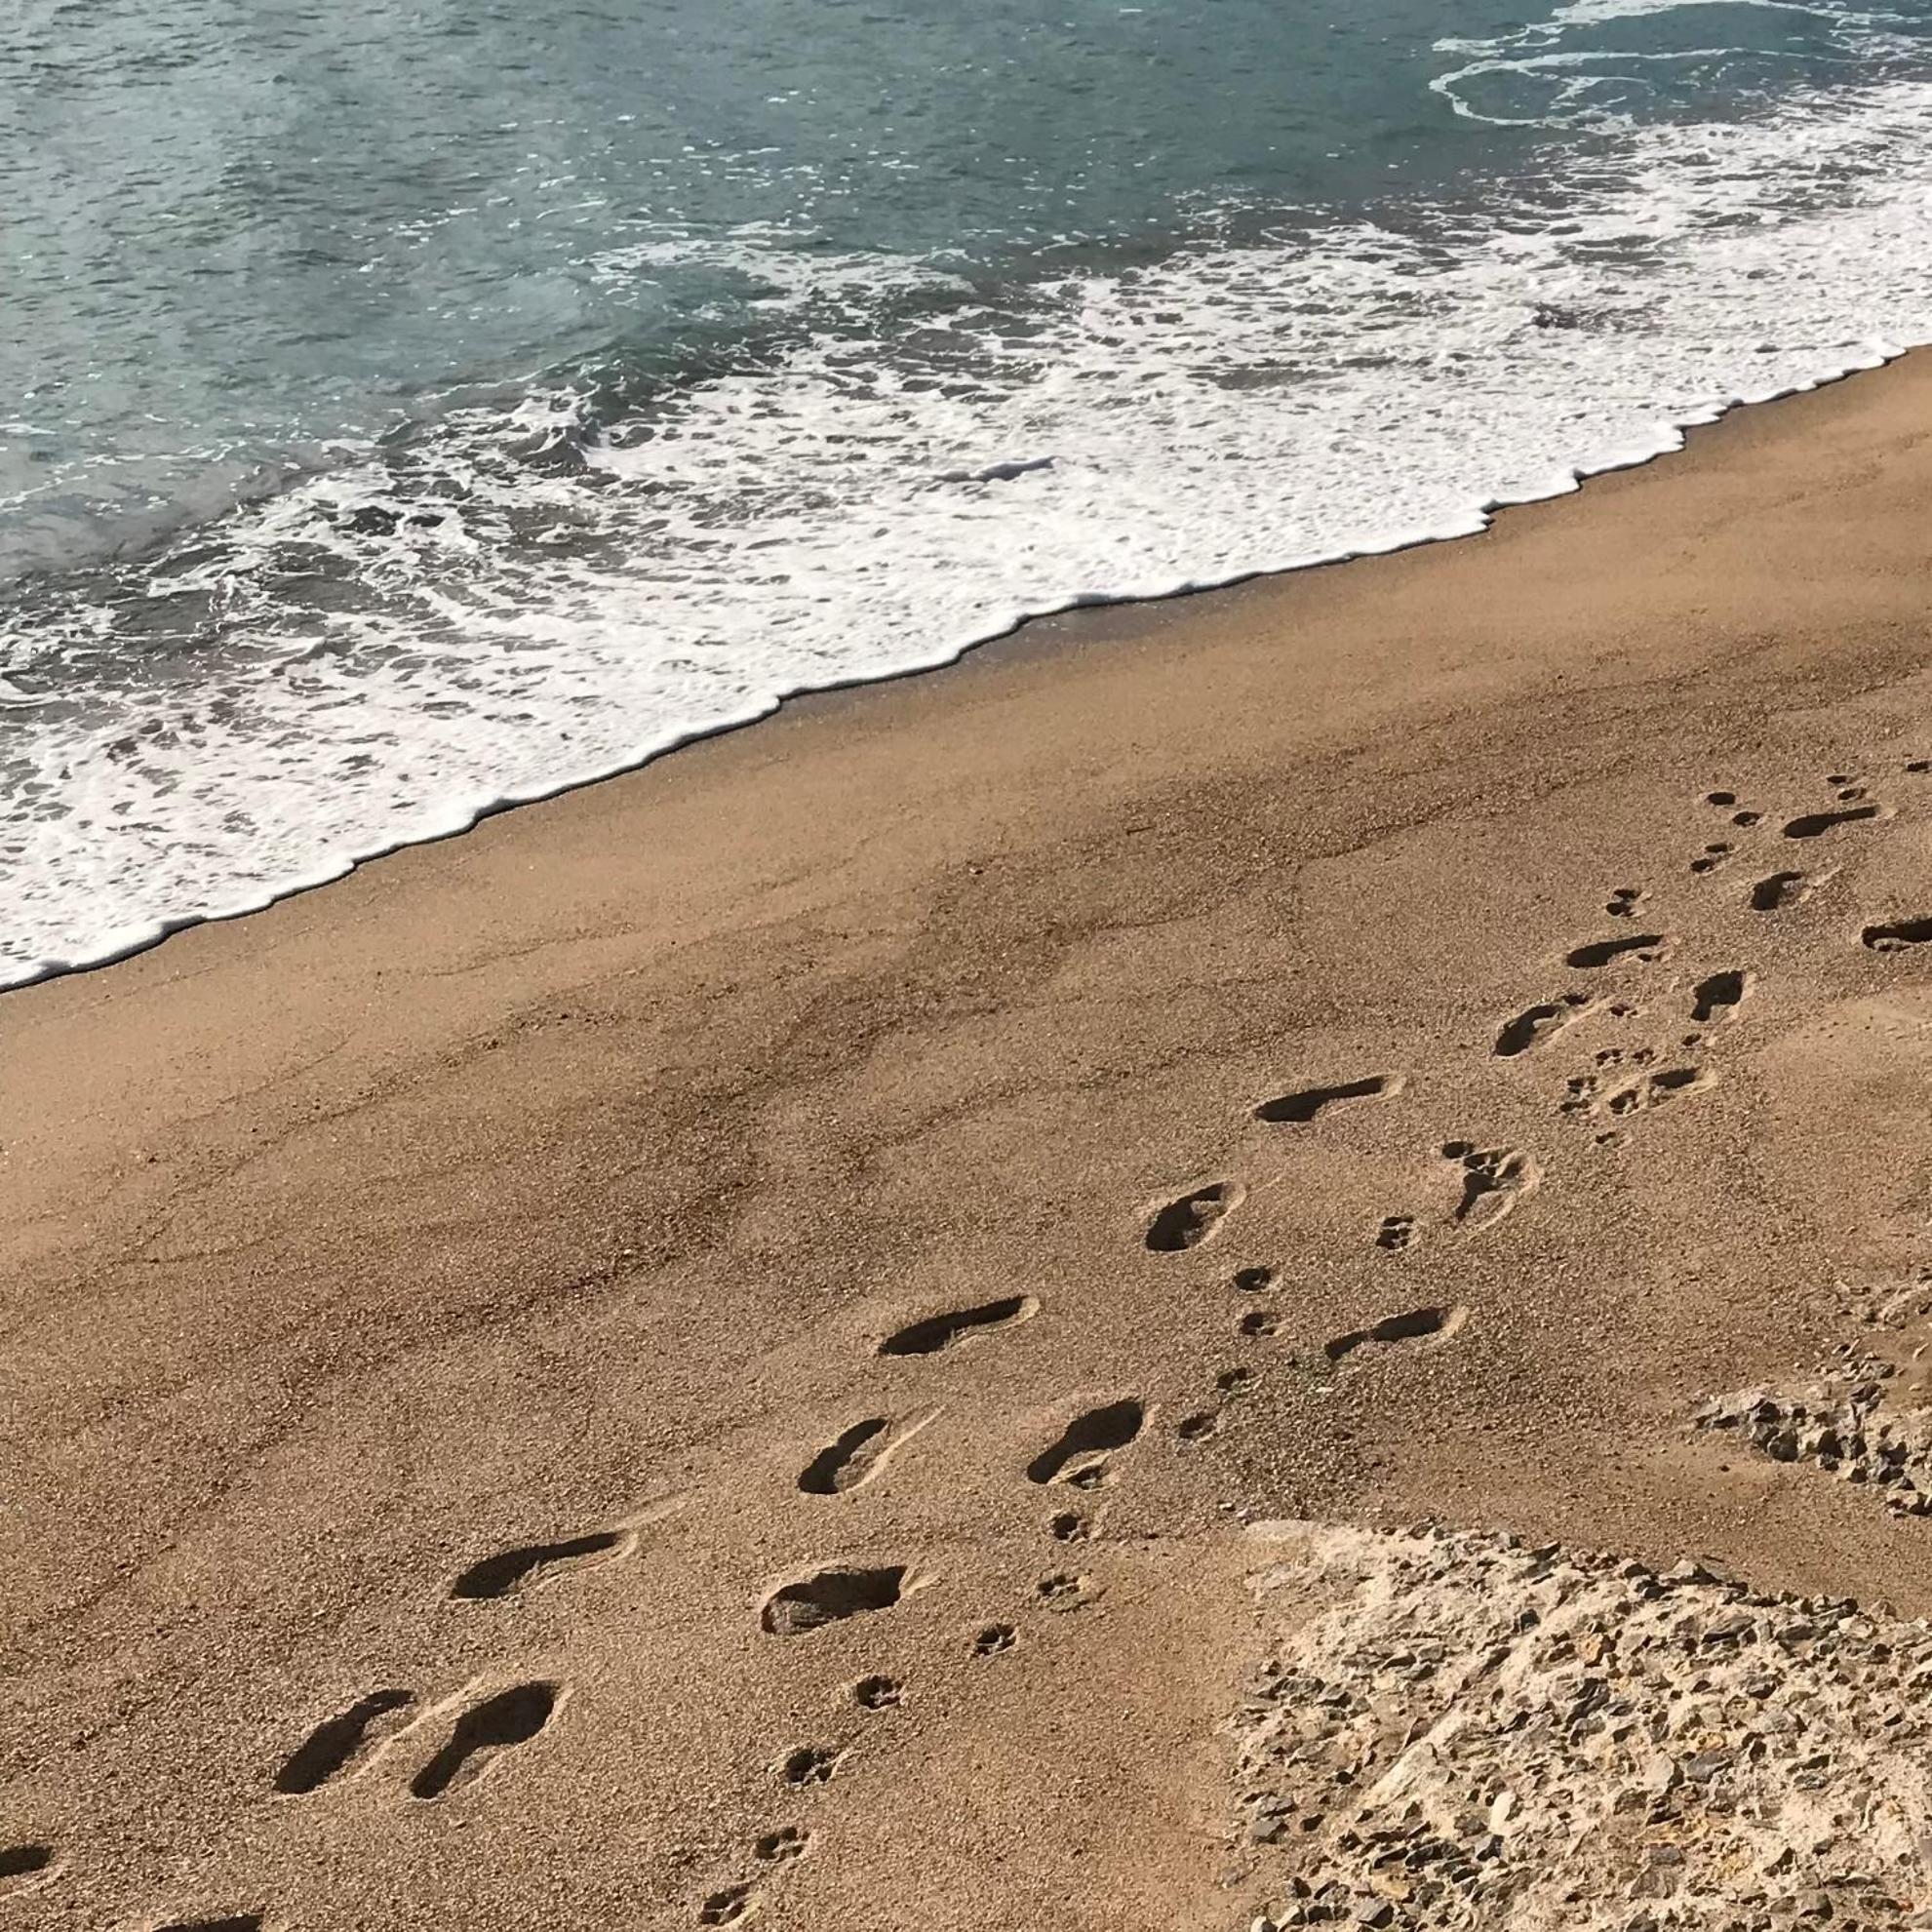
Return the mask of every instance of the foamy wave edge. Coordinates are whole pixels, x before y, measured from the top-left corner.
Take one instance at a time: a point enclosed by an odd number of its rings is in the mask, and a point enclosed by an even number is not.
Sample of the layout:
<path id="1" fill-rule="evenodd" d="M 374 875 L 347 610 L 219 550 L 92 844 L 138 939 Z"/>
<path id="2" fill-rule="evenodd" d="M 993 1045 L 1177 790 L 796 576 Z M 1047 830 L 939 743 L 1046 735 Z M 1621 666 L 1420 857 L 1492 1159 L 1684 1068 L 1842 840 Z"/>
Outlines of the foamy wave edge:
<path id="1" fill-rule="evenodd" d="M 248 917 L 335 883 L 364 866 L 401 851 L 459 837 L 494 815 L 626 775 L 679 749 L 747 728 L 774 714 L 791 698 L 887 684 L 939 670 L 1039 619 L 1079 610 L 1117 608 L 1203 594 L 1248 582 L 1464 538 L 1487 531 L 1500 511 L 1575 493 L 1592 478 L 1645 466 L 1685 449 L 1689 431 L 1718 422 L 1735 411 L 1786 400 L 1885 366 L 1932 342 L 1929 335 L 1901 343 L 1873 338 L 1868 355 L 1826 365 L 1807 379 L 1763 391 L 1736 393 L 1716 404 L 1667 420 L 1654 444 L 1617 453 L 1602 462 L 1551 477 L 1547 487 L 1476 502 L 1453 524 L 1410 528 L 1361 544 L 1321 552 L 1292 553 L 1253 569 L 1110 593 L 1088 593 L 1019 611 L 931 652 L 879 665 L 857 676 L 802 683 L 771 691 L 754 705 L 699 729 L 662 733 L 620 758 L 534 784 L 482 797 L 453 799 L 425 823 L 225 904 L 212 905 L 109 931 L 98 947 L 69 957 L 29 960 L 13 972 L 0 966 L 0 994 L 101 968 L 139 955 L 181 931 Z"/>

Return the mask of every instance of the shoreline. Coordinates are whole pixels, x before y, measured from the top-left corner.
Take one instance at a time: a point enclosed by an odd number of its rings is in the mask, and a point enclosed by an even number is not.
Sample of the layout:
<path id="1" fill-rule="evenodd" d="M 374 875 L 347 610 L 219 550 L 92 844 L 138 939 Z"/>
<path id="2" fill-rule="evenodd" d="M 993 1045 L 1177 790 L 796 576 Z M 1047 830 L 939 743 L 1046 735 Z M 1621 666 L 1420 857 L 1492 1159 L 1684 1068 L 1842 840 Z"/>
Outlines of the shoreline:
<path id="1" fill-rule="evenodd" d="M 1792 387 L 1734 397 L 1708 410 L 1669 420 L 1666 437 L 1651 451 L 1569 471 L 1567 483 L 1526 495 L 1486 499 L 1472 504 L 1463 527 L 1421 532 L 1381 544 L 1304 557 L 1222 577 L 1193 578 L 1160 592 L 1086 596 L 1027 612 L 907 666 L 784 691 L 761 708 L 716 726 L 665 737 L 608 767 L 453 808 L 447 826 L 372 847 L 231 906 L 145 924 L 105 941 L 99 951 L 65 959 L 29 961 L 16 977 L 0 970 L 0 998 L 17 990 L 120 964 L 200 926 L 230 924 L 332 885 L 397 853 L 465 836 L 493 818 L 634 774 L 677 753 L 766 722 L 804 701 L 933 675 L 1043 623 L 1086 612 L 1161 606 L 1485 534 L 1505 512 L 1565 499 L 1597 479 L 1638 470 L 1687 452 L 1691 438 L 1739 413 L 1809 395 L 1924 351 L 1924 343 L 1871 345 L 1871 359 L 1831 366 L 1821 375 Z"/>
<path id="2" fill-rule="evenodd" d="M 693 1927 L 763 1914 L 794 1931 L 1246 1926 L 1304 1872 L 1356 1873 L 1349 1779 L 1276 1774 L 1278 1661 L 1374 1701 L 1385 1653 L 1355 1654 L 1385 1576 L 1427 1574 L 1430 1617 L 1386 1638 L 1444 1644 L 1445 1684 L 1494 1635 L 1473 1561 L 1536 1602 L 1542 1548 L 1611 1555 L 1576 1567 L 1614 1630 L 1635 1562 L 1712 1621 L 1807 1597 L 1932 1614 L 1925 1522 L 1813 1441 L 1767 1449 L 1797 1401 L 1928 1428 L 1932 886 L 1932 356 L 1716 422 L 1682 453 L 1503 514 L 1480 534 L 1182 599 L 1046 617 L 931 676 L 847 689 L 236 921 L 0 1001 L 10 1098 L 0 1255 L 0 1665 L 14 1690 L 0 1793 L 36 1928 Z M 1250 1791 L 1317 1815 L 1274 1835 Z"/>

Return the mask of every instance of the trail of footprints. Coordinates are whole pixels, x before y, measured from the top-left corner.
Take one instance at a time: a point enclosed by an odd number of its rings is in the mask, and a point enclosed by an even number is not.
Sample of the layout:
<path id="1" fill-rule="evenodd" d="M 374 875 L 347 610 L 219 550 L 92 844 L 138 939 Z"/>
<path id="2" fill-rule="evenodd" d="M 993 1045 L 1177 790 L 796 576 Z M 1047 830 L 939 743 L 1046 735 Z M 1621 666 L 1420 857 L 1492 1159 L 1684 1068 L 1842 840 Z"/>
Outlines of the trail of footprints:
<path id="1" fill-rule="evenodd" d="M 281 1798 L 305 1798 L 401 1760 L 410 1800 L 434 1804 L 476 1786 L 549 1728 L 570 1696 L 567 1684 L 543 1679 L 473 1686 L 430 1704 L 407 1686 L 374 1688 L 315 1724 L 275 1769 L 271 1789 Z M 1590 980 L 1532 1003 L 1503 1022 L 1490 1049 L 1496 1059 L 1542 1062 L 1576 1029 L 1628 1022 L 1642 1012 L 1634 1000 L 1598 986 L 1670 960 L 1678 942 L 1669 929 L 1638 929 L 1649 895 L 1641 886 L 1617 886 L 1601 907 L 1622 928 L 1570 947 L 1562 965 Z M 805 1640 L 828 1626 L 887 1613 L 930 1581 L 910 1565 L 829 1562 L 775 1583 L 757 1605 L 758 1628 L 772 1640 Z M 1597 1141 L 1614 1140 L 1622 1123 L 1710 1087 L 1716 1075 L 1693 1057 L 1667 1063 L 1660 1045 L 1606 1045 L 1565 1083 L 1557 1112 L 1603 1123 Z M 473 1604 L 514 1597 L 633 1557 L 644 1525 L 673 1503 L 620 1524 L 493 1554 L 468 1566 L 449 1585 L 450 1599 Z M 1137 1395 L 1121 1395 L 1075 1410 L 1022 1472 L 1031 1485 L 1084 1497 L 1113 1481 L 1115 1462 L 1147 1436 L 1155 1406 Z M 1503 1220 L 1544 1178 L 1541 1163 L 1527 1151 L 1452 1139 L 1436 1150 L 1449 1186 L 1440 1225 L 1448 1232 L 1474 1233 Z M 837 1501 L 865 1486 L 941 1412 L 930 1407 L 865 1416 L 841 1428 L 797 1474 L 801 1495 Z M 918 1318 L 876 1343 L 880 1359 L 918 1359 L 983 1345 L 1038 1316 L 1038 1298 L 1021 1294 Z M 1470 1319 L 1463 1305 L 1425 1304 L 1389 1313 L 1322 1342 L 1318 1360 L 1330 1367 L 1452 1341 Z M 1152 1205 L 1143 1224 L 1143 1246 L 1154 1255 L 1180 1256 L 1218 1239 L 1245 1198 L 1239 1181 L 1214 1177 Z M 815 1834 L 802 1823 L 785 1819 L 751 1841 L 748 1868 L 706 1892 L 693 1908 L 699 1925 L 730 1925 L 753 1912 L 769 1877 L 809 1854 Z M 1387 1072 L 1301 1086 L 1258 1103 L 1250 1118 L 1265 1127 L 1313 1127 L 1356 1107 L 1400 1095 L 1404 1079 Z M 1797 845 L 1836 839 L 1893 815 L 1848 774 L 1833 774 L 1831 806 L 1792 816 L 1765 834 Z M 1735 966 L 1707 973 L 1692 986 L 1676 1049 L 1693 1055 L 1753 995 L 1755 973 Z M 1269 1342 L 1281 1331 L 1273 1267 L 1244 1262 L 1224 1278 L 1242 1306 L 1234 1326 L 1238 1342 Z M 778 1791 L 803 1798 L 839 1776 L 851 1745 L 808 1742 L 788 1749 L 771 1768 Z M 1784 865 L 1754 880 L 1743 902 L 1755 914 L 1783 913 L 1803 904 L 1836 870 Z M 1184 1450 L 1218 1434 L 1224 1409 L 1253 1389 L 1255 1369 L 1238 1361 L 1215 1374 L 1213 1401 L 1179 1418 L 1173 1436 Z M 53 1880 L 63 1867 L 53 1845 L 0 1845 L 0 1900 Z M 1867 923 L 1860 943 L 1880 956 L 1932 944 L 1932 914 Z M 1064 1565 L 1039 1578 L 1033 1602 L 1047 1614 L 1078 1610 L 1097 1594 L 1092 1578 Z M 874 1673 L 850 1684 L 851 1707 L 871 1716 L 893 1712 L 906 1696 L 901 1680 Z M 1045 1520 L 1048 1536 L 1067 1553 L 1091 1540 L 1095 1518 L 1084 1501 L 1055 1509 Z M 997 1660 L 1023 1641 L 1013 1621 L 982 1622 L 966 1639 L 972 1659 Z M 1391 1212 L 1372 1234 L 1375 1250 L 1403 1256 L 1424 1232 L 1414 1212 Z M 158 1925 L 153 1932 L 262 1932 L 263 1915 L 250 1912 Z M 1703 799 L 1740 836 L 1765 825 L 1765 813 L 1716 789 Z M 1711 878 L 1739 855 L 1737 838 L 1712 839 L 1688 863 L 1692 877 Z M 1930 759 L 1908 762 L 1908 772 L 1932 773 Z"/>

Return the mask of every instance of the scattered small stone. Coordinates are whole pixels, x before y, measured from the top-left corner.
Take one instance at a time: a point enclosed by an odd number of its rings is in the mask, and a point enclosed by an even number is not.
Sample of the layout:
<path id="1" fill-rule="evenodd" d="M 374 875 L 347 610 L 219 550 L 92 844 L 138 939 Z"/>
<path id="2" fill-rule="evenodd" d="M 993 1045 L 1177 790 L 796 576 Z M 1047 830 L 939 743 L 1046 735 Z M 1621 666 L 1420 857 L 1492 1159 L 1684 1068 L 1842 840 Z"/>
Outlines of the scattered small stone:
<path id="1" fill-rule="evenodd" d="M 1788 1464 L 1812 1463 L 1840 1479 L 1880 1489 L 1885 1507 L 1897 1516 L 1932 1515 L 1932 1409 L 1894 1409 L 1885 1402 L 1885 1379 L 1872 1374 L 1874 1363 L 1855 1361 L 1790 1396 L 1753 1388 L 1710 1400 L 1699 1408 L 1693 1420 L 1699 1430 L 1730 1432 L 1770 1459 Z"/>
<path id="2" fill-rule="evenodd" d="M 1265 1914 L 1273 1927 L 1341 1922 L 1417 1932 L 1798 1932 L 1814 1921 L 1870 1932 L 1932 1923 L 1921 1898 L 1932 1829 L 1932 1628 L 1845 1603 L 1757 1595 L 1708 1559 L 1688 1557 L 1659 1578 L 1643 1565 L 1485 1535 L 1264 1524 L 1287 1558 L 1256 1580 L 1271 1645 L 1264 1688 L 1234 1721 L 1251 1840 L 1247 1856 L 1282 1902 Z"/>

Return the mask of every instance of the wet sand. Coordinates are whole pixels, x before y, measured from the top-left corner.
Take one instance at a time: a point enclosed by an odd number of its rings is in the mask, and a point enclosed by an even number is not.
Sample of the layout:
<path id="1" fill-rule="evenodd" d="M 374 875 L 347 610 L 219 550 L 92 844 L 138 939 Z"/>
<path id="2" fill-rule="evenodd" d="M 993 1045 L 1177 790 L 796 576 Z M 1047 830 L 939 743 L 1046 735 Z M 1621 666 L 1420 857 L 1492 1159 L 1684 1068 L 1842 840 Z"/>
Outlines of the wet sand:
<path id="1" fill-rule="evenodd" d="M 1283 1638 L 1279 1549 L 1249 1519 L 1502 1531 L 1664 1566 L 1704 1554 L 1761 1592 L 1832 1593 L 1932 1612 L 1932 1528 L 1861 1483 L 1694 1422 L 1705 1399 L 1758 1384 L 1798 1389 L 1850 1349 L 1915 1362 L 1931 1213 L 1932 932 L 1932 360 L 1923 355 L 1698 432 L 1686 453 L 1501 516 L 1486 535 L 1175 602 L 1045 621 L 943 673 L 833 696 L 112 967 L 0 997 L 5 1107 L 0 1361 L 0 1912 L 21 1927 L 671 1927 L 750 1919 L 803 1931 L 1244 1926 L 1303 1855 L 1246 1823 L 1235 1715 Z"/>

